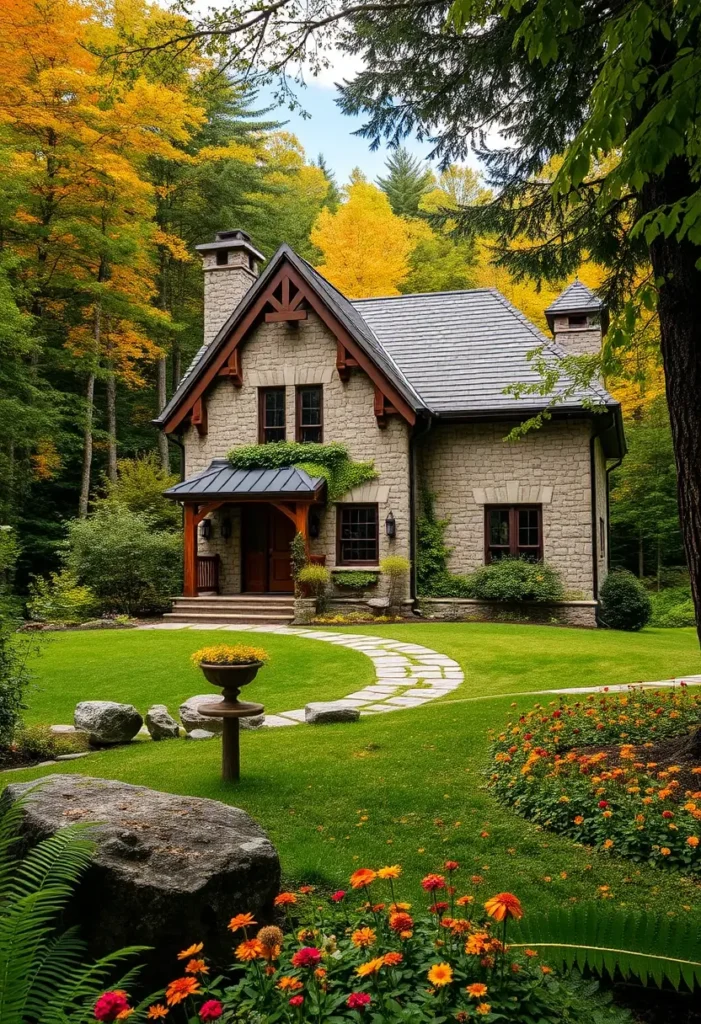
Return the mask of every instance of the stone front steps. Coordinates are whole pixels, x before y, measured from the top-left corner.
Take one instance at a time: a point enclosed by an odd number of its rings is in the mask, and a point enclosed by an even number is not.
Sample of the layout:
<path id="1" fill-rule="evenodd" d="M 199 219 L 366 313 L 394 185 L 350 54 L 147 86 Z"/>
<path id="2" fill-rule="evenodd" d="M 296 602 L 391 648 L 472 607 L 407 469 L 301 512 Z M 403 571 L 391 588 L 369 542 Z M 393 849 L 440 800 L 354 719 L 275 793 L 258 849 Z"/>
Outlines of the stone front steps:
<path id="1" fill-rule="evenodd" d="M 237 624 L 250 623 L 256 625 L 268 624 L 277 625 L 287 625 L 294 620 L 294 597 L 285 595 L 244 595 L 231 596 L 205 595 L 196 598 L 176 597 L 173 602 L 173 609 L 163 617 L 166 621 L 176 623 L 188 623 L 205 626 L 209 623 L 218 624 Z"/>

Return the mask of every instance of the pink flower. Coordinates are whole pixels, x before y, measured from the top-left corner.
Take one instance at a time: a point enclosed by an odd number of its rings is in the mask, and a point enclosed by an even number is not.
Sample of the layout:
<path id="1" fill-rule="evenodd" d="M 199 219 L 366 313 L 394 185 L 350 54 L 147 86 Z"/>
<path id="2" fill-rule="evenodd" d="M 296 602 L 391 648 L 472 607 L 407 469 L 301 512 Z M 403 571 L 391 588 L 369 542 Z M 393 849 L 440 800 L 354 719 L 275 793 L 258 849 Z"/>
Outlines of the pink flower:
<path id="1" fill-rule="evenodd" d="M 321 951 L 314 947 L 303 947 L 294 954 L 291 959 L 292 965 L 296 967 L 317 967 L 321 960 L 322 956 Z"/>
<path id="2" fill-rule="evenodd" d="M 356 1009 L 362 1012 L 371 1002 L 371 997 L 368 993 L 359 992 L 357 993 L 351 993 L 346 1000 L 346 1004 L 349 1009 Z"/>
<path id="3" fill-rule="evenodd" d="M 116 990 L 107 992 L 98 998 L 95 1004 L 94 1011 L 94 1015 L 96 1019 L 102 1022 L 114 1022 L 120 1014 L 129 1010 L 129 1007 L 126 995 L 123 991 Z"/>
<path id="4" fill-rule="evenodd" d="M 338 890 L 331 895 L 331 900 L 336 903 L 341 902 L 345 897 L 347 893 L 343 890 Z"/>
<path id="5" fill-rule="evenodd" d="M 293 1007 L 301 1007 L 304 1002 L 304 997 L 301 995 L 294 995 L 289 1000 L 289 1005 Z"/>
<path id="6" fill-rule="evenodd" d="M 220 1001 L 215 999 L 212 999 L 205 1002 L 201 1007 L 199 1011 L 199 1017 L 203 1023 L 213 1021 L 219 1018 L 223 1012 L 223 1007 Z"/>

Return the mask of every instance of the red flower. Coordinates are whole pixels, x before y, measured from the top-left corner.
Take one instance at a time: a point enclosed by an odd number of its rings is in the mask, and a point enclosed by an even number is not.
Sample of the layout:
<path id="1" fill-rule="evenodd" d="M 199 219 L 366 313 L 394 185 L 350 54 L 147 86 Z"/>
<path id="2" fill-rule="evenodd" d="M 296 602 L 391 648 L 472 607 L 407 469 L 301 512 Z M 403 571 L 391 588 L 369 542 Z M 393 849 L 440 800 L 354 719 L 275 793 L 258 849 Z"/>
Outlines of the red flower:
<path id="1" fill-rule="evenodd" d="M 604 800 L 600 800 L 598 804 L 599 808 L 604 809 L 608 807 L 608 801 Z"/>
<path id="2" fill-rule="evenodd" d="M 203 1023 L 213 1021 L 219 1018 L 223 1012 L 223 1007 L 220 1001 L 216 999 L 212 999 L 205 1002 L 201 1007 L 199 1011 L 199 1017 Z"/>
<path id="3" fill-rule="evenodd" d="M 434 890 L 445 888 L 445 880 L 443 876 L 435 874 L 429 874 L 422 879 L 421 885 L 425 891 L 436 891 Z"/>
<path id="4" fill-rule="evenodd" d="M 346 1001 L 346 1006 L 350 1009 L 356 1009 L 362 1012 L 371 1002 L 371 997 L 368 993 L 359 992 L 357 993 L 351 993 Z"/>
<path id="5" fill-rule="evenodd" d="M 449 860 L 445 862 L 444 867 L 446 871 L 451 872 L 457 870 L 459 867 L 459 862 Z"/>
<path id="6" fill-rule="evenodd" d="M 123 991 L 116 990 L 107 992 L 100 996 L 96 1002 L 94 1009 L 94 1015 L 96 1019 L 102 1022 L 114 1022 L 120 1014 L 129 1010 L 129 1007 L 126 995 Z"/>
<path id="7" fill-rule="evenodd" d="M 292 965 L 296 967 L 317 967 L 321 960 L 322 956 L 321 951 L 315 947 L 303 947 L 294 954 L 291 959 Z"/>
<path id="8" fill-rule="evenodd" d="M 669 810 L 666 810 L 662 812 L 662 817 L 666 819 L 670 819 L 674 817 L 674 816 L 673 812 Z"/>
<path id="9" fill-rule="evenodd" d="M 429 912 L 436 914 L 441 914 L 448 908 L 449 904 L 446 902 L 437 902 L 429 907 Z"/>
<path id="10" fill-rule="evenodd" d="M 336 903 L 340 902 L 346 897 L 346 892 L 342 890 L 338 890 L 331 895 L 331 900 Z"/>
<path id="11" fill-rule="evenodd" d="M 294 995 L 289 1000 L 289 1005 L 293 1007 L 301 1007 L 304 1002 L 304 997 L 301 995 Z"/>

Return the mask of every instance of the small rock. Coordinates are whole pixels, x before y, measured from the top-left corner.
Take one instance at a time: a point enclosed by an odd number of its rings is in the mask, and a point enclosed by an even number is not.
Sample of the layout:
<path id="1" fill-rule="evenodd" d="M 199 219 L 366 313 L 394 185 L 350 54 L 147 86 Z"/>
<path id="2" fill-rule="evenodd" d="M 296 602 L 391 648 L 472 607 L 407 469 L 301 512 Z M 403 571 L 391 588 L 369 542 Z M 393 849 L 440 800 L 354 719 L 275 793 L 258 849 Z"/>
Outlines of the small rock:
<path id="1" fill-rule="evenodd" d="M 83 758 L 89 755 L 90 751 L 86 751 L 82 752 L 78 752 L 56 755 L 56 761 L 66 761 Z"/>
<path id="2" fill-rule="evenodd" d="M 212 704 L 224 698 L 213 692 L 212 694 L 194 696 L 185 701 L 179 708 L 180 719 L 187 733 L 197 729 L 204 729 L 209 732 L 221 733 L 223 729 L 223 719 L 200 715 L 197 708 L 203 704 Z"/>
<path id="3" fill-rule="evenodd" d="M 305 720 L 307 724 L 322 724 L 342 722 L 354 722 L 359 720 L 360 714 L 359 708 L 343 706 L 337 702 L 316 702 L 305 705 Z"/>
<path id="4" fill-rule="evenodd" d="M 75 707 L 74 719 L 76 728 L 89 734 L 90 743 L 97 745 L 107 745 L 130 742 L 144 723 L 142 717 L 133 705 L 113 702 L 112 701 L 83 701 Z"/>
<path id="5" fill-rule="evenodd" d="M 166 705 L 161 704 L 151 706 L 147 712 L 145 717 L 145 721 L 148 732 L 154 740 L 161 740 L 171 738 L 178 738 L 180 734 L 179 724 L 170 716 Z"/>
<path id="6" fill-rule="evenodd" d="M 216 733 L 202 729 L 191 729 L 188 733 L 187 731 L 185 738 L 192 740 L 205 740 L 215 738 Z"/>
<path id="7" fill-rule="evenodd" d="M 264 726 L 265 719 L 265 715 L 261 713 L 261 715 L 246 717 L 239 719 L 240 728 L 244 730 L 257 730 Z"/>
<path id="8" fill-rule="evenodd" d="M 388 597 L 378 597 L 370 599 L 366 602 L 369 608 L 376 610 L 384 610 L 390 607 L 390 601 Z"/>
<path id="9" fill-rule="evenodd" d="M 49 732 L 54 735 L 73 735 L 80 732 L 75 725 L 61 724 L 58 724 L 50 726 Z"/>

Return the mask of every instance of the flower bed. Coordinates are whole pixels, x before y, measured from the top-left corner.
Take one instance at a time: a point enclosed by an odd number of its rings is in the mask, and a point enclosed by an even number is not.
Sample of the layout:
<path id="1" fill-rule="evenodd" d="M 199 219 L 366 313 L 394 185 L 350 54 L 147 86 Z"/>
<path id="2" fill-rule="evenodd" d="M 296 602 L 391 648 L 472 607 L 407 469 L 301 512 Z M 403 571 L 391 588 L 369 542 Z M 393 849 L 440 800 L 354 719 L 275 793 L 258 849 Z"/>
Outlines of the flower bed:
<path id="1" fill-rule="evenodd" d="M 633 859 L 701 874 L 701 763 L 688 734 L 701 725 L 701 695 L 683 686 L 674 690 L 654 691 L 631 687 L 626 693 L 593 695 L 575 703 L 564 699 L 546 706 L 540 704 L 507 725 L 493 741 L 490 784 L 500 798 L 528 818 L 576 840 Z"/>
<path id="2" fill-rule="evenodd" d="M 171 981 L 158 1001 L 135 1010 L 133 1021 L 144 1013 L 149 1021 L 165 1018 L 196 1022 L 245 1020 L 273 1022 L 370 1021 L 416 1022 L 437 1021 L 521 1023 L 528 1020 L 549 1024 L 565 1020 L 591 1021 L 587 1007 L 596 1006 L 598 1022 L 618 1022 L 627 1018 L 594 994 L 596 985 L 586 987 L 586 994 L 543 963 L 535 949 L 505 946 L 509 920 L 523 917 L 522 905 L 512 893 L 498 893 L 480 907 L 473 893 L 462 891 L 478 883 L 456 886 L 460 865 L 447 860 L 440 874 L 429 874 L 422 880 L 427 905 L 418 908 L 401 901 L 401 868 L 396 864 L 376 870 L 361 868 L 350 877 L 351 893 L 341 890 L 326 896 L 317 895 L 313 886 L 304 886 L 295 892 L 282 892 L 275 900 L 283 927 L 270 925 L 260 928 L 250 913 L 240 912 L 227 924 L 233 938 L 236 977 L 232 982 L 213 976 L 201 942 L 180 952 L 181 976 Z M 103 1023 L 123 1018 L 132 1011 L 124 991 L 101 995 L 94 1014 Z"/>

